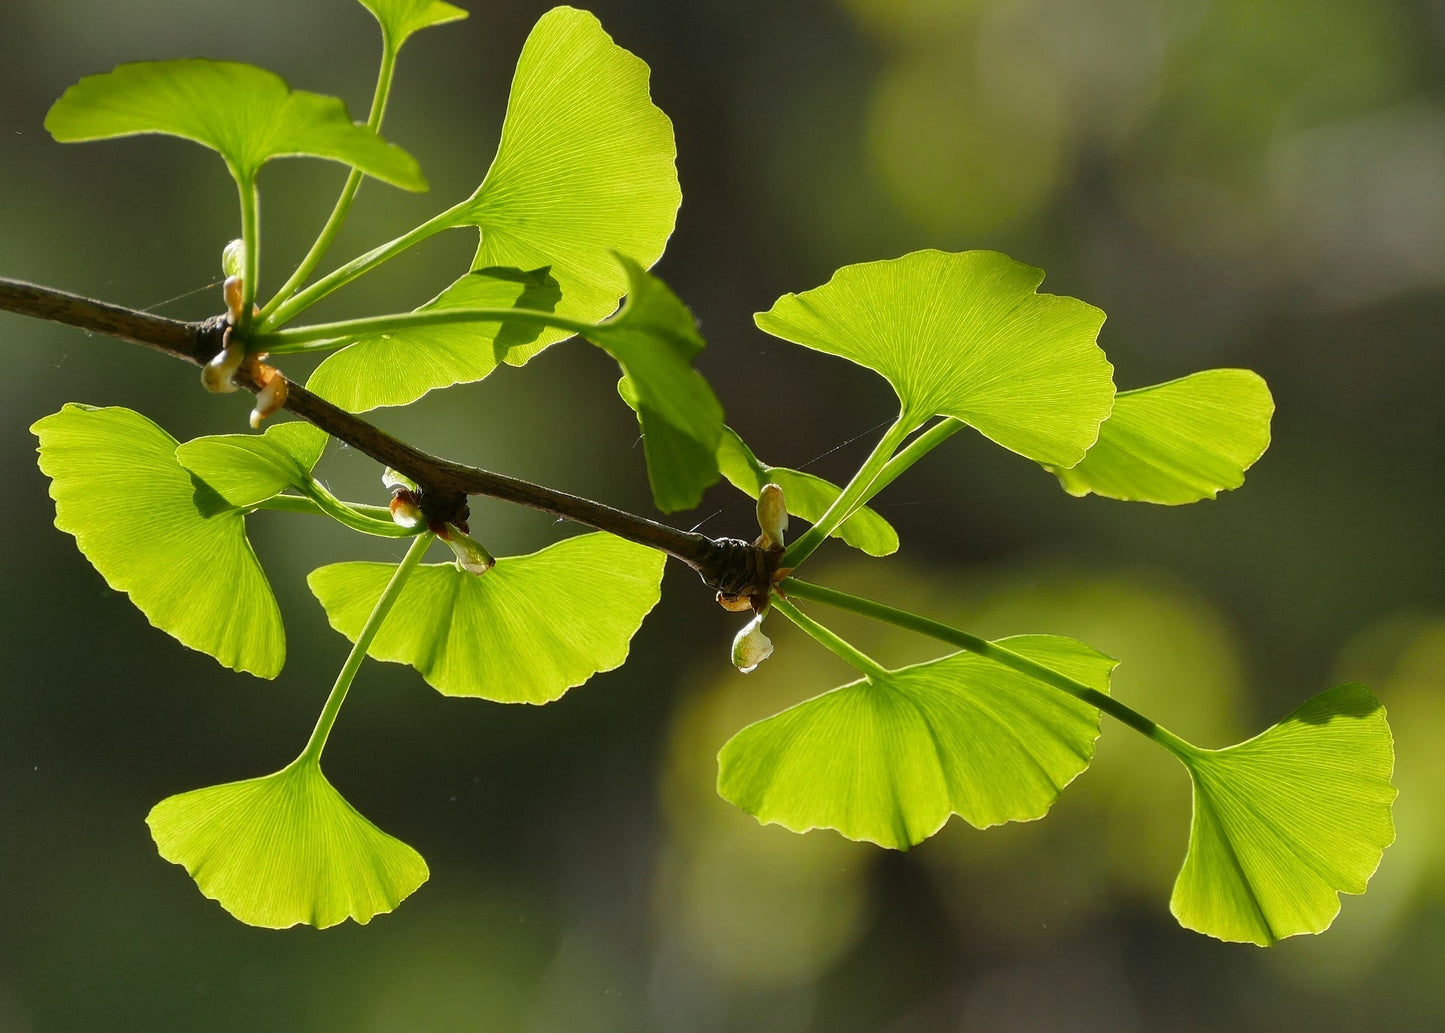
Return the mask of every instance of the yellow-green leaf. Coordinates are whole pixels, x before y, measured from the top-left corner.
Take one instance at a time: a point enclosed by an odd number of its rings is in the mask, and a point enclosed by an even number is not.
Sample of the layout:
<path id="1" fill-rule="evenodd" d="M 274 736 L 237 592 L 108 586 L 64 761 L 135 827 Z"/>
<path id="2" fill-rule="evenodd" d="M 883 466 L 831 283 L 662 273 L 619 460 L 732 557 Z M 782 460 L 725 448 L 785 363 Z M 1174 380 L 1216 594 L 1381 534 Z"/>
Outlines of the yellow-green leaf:
<path id="1" fill-rule="evenodd" d="M 501 702 L 547 703 L 599 672 L 619 667 L 627 657 L 631 639 L 660 596 L 663 555 L 603 533 L 572 537 L 531 555 L 500 558 L 490 571 L 479 576 L 462 571 L 453 563 L 417 567 L 367 652 L 374 659 L 412 664 L 434 688 L 446 695 L 478 697 Z M 354 641 L 395 569 L 393 564 L 351 562 L 326 566 L 313 571 L 307 580 L 334 628 Z"/>
<path id="2" fill-rule="evenodd" d="M 848 838 L 903 850 L 935 834 L 953 813 L 979 828 L 1043 817 L 1062 788 L 1089 765 L 1099 731 L 1099 713 L 1093 707 L 1002 665 L 970 653 L 957 654 L 850 683 L 741 730 L 719 752 L 718 792 L 765 824 L 776 823 L 797 832 L 830 827 Z M 1106 693 L 1115 661 L 1073 640 L 1050 636 L 1016 636 L 998 644 Z"/>
<path id="3" fill-rule="evenodd" d="M 1269 446 L 1273 399 L 1262 377 L 1244 369 L 1216 369 L 1198 372 L 1170 382 L 1118 393 L 1111 415 L 1100 428 L 1099 439 L 1080 463 L 1069 469 L 1054 469 L 1065 489 L 1077 497 L 1092 493 L 1116 499 L 1178 505 L 1216 497 L 1219 491 L 1236 488 L 1244 482 L 1244 474 Z"/>
<path id="4" fill-rule="evenodd" d="M 1188 852 L 1172 893 L 1171 909 L 1182 926 L 1225 940 L 1269 945 L 1287 936 L 1325 931 L 1340 909 L 1339 893 L 1361 894 L 1395 834 L 1390 810 L 1397 792 L 1390 781 L 1394 763 L 1393 741 L 1383 707 L 1363 685 L 1349 684 L 1325 691 L 1252 740 L 1220 750 L 1197 750 L 1182 756 L 1194 782 L 1194 813 Z"/>
<path id="5" fill-rule="evenodd" d="M 125 408 L 95 408 L 72 403 L 30 427 L 40 440 L 39 466 L 52 480 L 50 493 L 56 504 L 56 527 L 74 536 L 80 549 L 113 589 L 124 592 L 151 623 L 187 646 L 209 654 L 226 666 L 269 678 L 279 673 L 285 660 L 284 630 L 274 595 L 247 538 L 242 513 L 176 461 L 177 441 L 142 415 Z"/>
<path id="6" fill-rule="evenodd" d="M 340 99 L 292 89 L 276 74 L 247 64 L 203 59 L 182 59 L 124 64 L 108 73 L 88 76 L 69 88 L 48 112 L 44 125 L 56 140 L 71 143 L 155 132 L 192 140 L 220 153 L 234 174 L 243 182 L 250 182 L 263 163 L 275 157 L 308 156 L 340 161 L 379 179 L 415 192 L 427 188 L 416 161 L 403 150 L 384 141 L 368 127 L 353 122 Z"/>
<path id="7" fill-rule="evenodd" d="M 898 395 L 906 425 L 916 428 L 933 415 L 954 416 L 1008 449 L 1048 465 L 1071 468 L 1095 442 L 1113 401 L 1112 368 L 1095 341 L 1105 314 L 1077 299 L 1036 293 L 1044 273 L 993 251 L 950 253 L 929 250 L 912 253 L 897 259 L 845 266 L 820 288 L 781 297 L 768 312 L 756 314 L 757 326 L 775 336 L 856 362 L 885 376 Z"/>
<path id="8" fill-rule="evenodd" d="M 349 918 L 364 925 L 377 914 L 391 911 L 429 877 L 426 863 L 414 849 L 376 828 L 333 788 L 314 761 L 299 760 L 273 775 L 199 789 L 167 798 L 154 807 L 146 819 L 161 857 L 186 868 L 202 893 L 245 924 L 278 929 L 304 924 L 326 929 Z"/>

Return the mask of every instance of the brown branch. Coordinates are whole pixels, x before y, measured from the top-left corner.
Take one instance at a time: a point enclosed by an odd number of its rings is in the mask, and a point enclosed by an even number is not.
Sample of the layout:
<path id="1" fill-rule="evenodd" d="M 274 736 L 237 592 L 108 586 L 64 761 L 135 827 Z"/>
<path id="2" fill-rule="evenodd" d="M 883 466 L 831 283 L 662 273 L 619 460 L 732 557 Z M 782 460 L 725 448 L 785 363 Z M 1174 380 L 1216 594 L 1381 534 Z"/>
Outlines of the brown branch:
<path id="1" fill-rule="evenodd" d="M 484 495 L 562 517 L 664 552 L 694 568 L 709 587 L 728 596 L 766 594 L 776 559 L 748 542 L 682 531 L 642 516 L 516 478 L 435 457 L 401 441 L 295 383 L 288 383 L 285 408 L 377 461 L 408 476 L 420 486 L 424 512 L 435 521 L 465 524 L 467 496 Z M 149 347 L 199 366 L 207 363 L 221 350 L 226 321 L 223 316 L 200 322 L 178 321 L 24 282 L 0 278 L 0 310 L 57 322 Z M 244 364 L 234 381 L 254 393 L 261 388 Z"/>
<path id="2" fill-rule="evenodd" d="M 151 348 L 199 365 L 205 364 L 218 350 L 225 325 L 223 317 L 199 323 L 182 322 L 26 282 L 0 278 L 0 310 L 60 323 Z"/>

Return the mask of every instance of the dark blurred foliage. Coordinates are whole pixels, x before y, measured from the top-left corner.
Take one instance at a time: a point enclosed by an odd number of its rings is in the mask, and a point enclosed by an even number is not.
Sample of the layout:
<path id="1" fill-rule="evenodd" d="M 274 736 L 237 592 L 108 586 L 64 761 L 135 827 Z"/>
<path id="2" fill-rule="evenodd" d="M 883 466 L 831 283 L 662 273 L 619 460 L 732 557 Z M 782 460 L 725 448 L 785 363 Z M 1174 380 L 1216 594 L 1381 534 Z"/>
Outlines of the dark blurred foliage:
<path id="1" fill-rule="evenodd" d="M 836 662 L 784 631 L 775 658 L 743 679 L 726 662 L 735 625 L 678 569 L 624 666 L 543 709 L 443 700 L 406 669 L 367 666 L 326 753 L 329 777 L 363 812 L 425 853 L 434 876 L 404 907 L 366 927 L 268 932 L 239 926 L 154 853 L 142 817 L 166 794 L 276 769 L 303 741 L 344 650 L 304 588 L 304 573 L 325 561 L 400 553 L 305 518 L 263 514 L 252 526 L 289 621 L 291 661 L 274 684 L 231 674 L 152 630 L 56 530 L 27 425 L 69 400 L 140 408 L 179 437 L 241 429 L 247 402 L 202 394 L 192 371 L 141 349 L 0 315 L 0 462 L 7 494 L 0 688 L 0 1032 L 254 1030 L 798 1033 L 813 1031 L 1437 1030 L 1445 1026 L 1445 766 L 1445 534 L 1445 406 L 1445 8 L 1436 0 L 733 0 L 598 0 L 603 26 L 652 65 L 654 97 L 676 122 L 685 204 L 661 273 L 695 309 L 711 345 L 701 360 L 734 424 L 763 458 L 842 478 L 893 409 L 885 385 L 857 368 L 766 338 L 750 322 L 780 294 L 820 284 L 837 266 L 925 247 L 998 249 L 1049 271 L 1045 289 L 1082 297 L 1109 312 L 1102 339 L 1126 388 L 1221 364 L 1258 368 L 1278 399 L 1274 444 L 1238 493 L 1179 510 L 1067 498 L 1045 472 L 962 434 L 878 500 L 905 542 L 895 560 L 865 562 L 830 547 L 816 578 L 945 616 L 984 634 L 1069 633 L 1122 658 L 1117 695 L 1206 746 L 1248 736 L 1331 683 L 1366 679 L 1389 708 L 1398 738 L 1399 836 L 1365 898 L 1348 898 L 1333 931 L 1260 952 L 1178 930 L 1166 902 L 1187 838 L 1186 777 L 1128 730 L 1106 724 L 1095 765 L 1042 822 L 979 833 L 956 823 L 908 855 L 758 826 L 713 795 L 714 751 L 744 723 L 846 678 Z M 218 308 L 220 247 L 236 233 L 233 190 L 213 155 L 170 139 L 60 147 L 40 128 L 48 104 L 76 79 L 129 59 L 199 55 L 255 61 L 364 110 L 377 46 L 370 17 L 348 0 L 161 3 L 157 0 L 7 0 L 0 21 L 0 272 L 189 318 Z M 647 512 L 641 452 L 606 358 L 572 343 L 381 420 L 422 447 Z M 542 3 L 479 7 L 467 23 L 425 31 L 405 49 L 386 134 L 419 156 L 434 188 L 421 198 L 367 184 L 336 260 L 403 230 L 476 186 L 494 148 L 513 60 Z M 333 165 L 278 161 L 262 175 L 265 259 L 273 277 L 310 242 L 343 176 Z M 425 300 L 465 265 L 474 239 L 458 232 L 328 300 L 318 317 L 407 307 Z M 481 504 L 474 525 L 499 552 L 531 551 L 559 533 L 547 520 Z M 683 524 L 747 535 L 752 507 L 721 486 Z M 343 495 L 379 499 L 378 470 L 341 449 L 322 468 Z M 839 621 L 882 659 L 919 658 L 928 644 Z"/>

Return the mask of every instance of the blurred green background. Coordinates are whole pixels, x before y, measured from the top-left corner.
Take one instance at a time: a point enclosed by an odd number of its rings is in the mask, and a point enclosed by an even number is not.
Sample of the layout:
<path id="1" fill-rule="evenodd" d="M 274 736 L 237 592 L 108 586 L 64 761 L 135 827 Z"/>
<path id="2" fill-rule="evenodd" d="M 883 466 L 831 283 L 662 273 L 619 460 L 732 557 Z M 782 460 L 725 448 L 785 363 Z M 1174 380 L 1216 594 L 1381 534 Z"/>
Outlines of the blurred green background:
<path id="1" fill-rule="evenodd" d="M 304 573 L 325 561 L 401 553 L 307 518 L 265 513 L 251 523 L 290 627 L 290 664 L 273 684 L 230 673 L 151 629 L 57 531 L 26 426 L 70 400 L 137 407 L 179 437 L 243 429 L 247 399 L 203 395 L 192 370 L 140 349 L 0 314 L 0 462 L 7 498 L 0 571 L 0 1032 L 197 1030 L 775 1033 L 1016 1031 L 1423 1030 L 1445 1029 L 1445 588 L 1445 291 L 1445 7 L 1436 0 L 695 0 L 601 0 L 591 6 L 617 40 L 652 64 L 654 97 L 676 122 L 685 205 L 660 272 L 695 309 L 710 344 L 701 361 L 735 425 L 765 460 L 844 478 L 894 410 L 887 386 L 862 370 L 763 336 L 750 321 L 780 294 L 821 284 L 837 266 L 926 247 L 998 249 L 1049 271 L 1044 290 L 1085 298 L 1110 314 L 1101 338 L 1126 389 L 1209 366 L 1246 365 L 1266 375 L 1278 400 L 1274 443 L 1240 492 L 1178 510 L 1066 497 L 1047 473 L 970 435 L 959 435 L 877 501 L 905 541 L 897 558 L 866 562 L 830 547 L 814 578 L 958 621 L 980 634 L 1068 633 L 1123 659 L 1115 693 L 1201 745 L 1249 736 L 1332 683 L 1365 679 L 1385 701 L 1398 737 L 1398 838 L 1365 898 L 1348 897 L 1333 930 L 1261 951 L 1180 931 L 1166 907 L 1189 827 L 1187 777 L 1125 728 L 1106 723 L 1096 762 L 1043 822 L 978 833 L 956 822 L 907 855 L 759 826 L 714 796 L 715 750 L 743 724 L 847 678 L 834 658 L 782 631 L 774 659 L 744 679 L 726 661 L 735 626 L 686 570 L 674 569 L 627 665 L 543 709 L 443 700 L 406 669 L 367 666 L 331 740 L 327 774 L 361 811 L 423 852 L 434 874 L 412 900 L 367 927 L 272 932 L 240 927 L 155 854 L 142 818 L 169 793 L 275 770 L 302 744 L 345 650 L 304 587 Z M 220 310 L 217 279 L 221 246 L 236 233 L 233 189 L 215 156 L 180 141 L 143 139 L 62 148 L 40 128 L 47 106 L 75 79 L 126 60 L 201 55 L 256 61 L 365 113 L 377 47 L 372 19 L 351 1 L 6 0 L 0 27 L 0 272 L 190 319 Z M 424 448 L 646 512 L 650 506 L 634 419 L 615 397 L 615 368 L 595 350 L 574 344 L 380 420 Z M 493 154 L 514 56 L 544 4 L 517 0 L 420 35 L 404 50 L 386 134 L 420 158 L 434 189 L 419 198 L 368 183 L 335 260 L 389 237 L 472 191 Z M 344 175 L 334 165 L 273 163 L 261 178 L 268 283 L 310 243 Z M 475 238 L 457 232 L 397 261 L 317 309 L 333 317 L 418 305 L 465 268 Z M 561 532 L 542 518 L 478 503 L 473 526 L 498 553 L 533 551 Z M 679 522 L 715 534 L 751 534 L 751 505 L 723 486 Z M 374 465 L 334 449 L 321 471 L 351 498 L 384 499 Z M 889 662 L 921 657 L 928 645 L 858 626 L 858 643 Z"/>

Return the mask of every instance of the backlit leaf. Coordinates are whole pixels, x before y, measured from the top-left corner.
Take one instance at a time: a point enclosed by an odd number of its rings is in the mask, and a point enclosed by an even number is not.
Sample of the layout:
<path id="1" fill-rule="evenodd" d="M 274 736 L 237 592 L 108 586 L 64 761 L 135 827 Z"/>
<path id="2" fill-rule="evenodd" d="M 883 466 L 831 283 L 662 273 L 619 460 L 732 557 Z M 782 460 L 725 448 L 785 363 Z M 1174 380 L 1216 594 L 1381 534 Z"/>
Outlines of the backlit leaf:
<path id="1" fill-rule="evenodd" d="M 365 336 L 323 360 L 309 379 L 306 387 L 349 411 L 359 412 L 380 406 L 406 405 L 436 388 L 483 379 L 495 369 L 511 348 L 535 343 L 544 328 L 530 321 L 495 322 L 415 328 Z M 548 267 L 530 271 L 501 268 L 477 270 L 461 278 L 416 311 L 468 308 L 521 308 L 552 313 L 562 294 Z"/>
<path id="2" fill-rule="evenodd" d="M 1194 784 L 1194 813 L 1188 853 L 1175 885 L 1170 907 L 1181 925 L 1224 940 L 1270 945 L 1283 937 L 1326 930 L 1340 909 L 1339 892 L 1361 894 L 1395 834 L 1390 809 L 1397 792 L 1390 782 L 1394 762 L 1393 743 L 1383 707 L 1364 686 L 1350 683 L 1317 695 L 1278 724 L 1246 742 L 1217 751 L 1200 750 L 1184 758 Z"/>
<path id="3" fill-rule="evenodd" d="M 530 555 L 499 558 L 495 567 L 481 576 L 463 572 L 453 563 L 417 567 L 368 651 L 374 659 L 411 664 L 435 688 L 446 695 L 478 697 L 501 702 L 547 703 L 596 674 L 622 665 L 631 639 L 660 596 L 663 555 L 603 533 L 575 536 Z M 395 565 L 353 562 L 329 565 L 313 571 L 307 580 L 334 628 L 354 641 L 390 577 Z"/>
<path id="4" fill-rule="evenodd" d="M 788 513 L 814 523 L 823 515 L 841 490 L 829 481 L 805 472 L 770 466 L 760 461 L 732 429 L 724 427 L 717 454 L 720 471 L 734 486 L 756 499 L 764 484 L 775 483 L 782 487 Z M 848 544 L 872 556 L 886 556 L 896 551 L 899 545 L 897 533 L 889 523 L 870 508 L 864 507 L 856 512 L 832 533 Z"/>
<path id="5" fill-rule="evenodd" d="M 241 508 L 252 507 L 287 489 L 304 491 L 309 484 L 311 471 L 320 458 L 328 439 L 326 433 L 306 422 L 297 421 L 274 425 L 261 434 L 233 434 L 208 436 L 191 440 L 177 447 L 176 456 L 181 465 L 212 487 L 231 505 Z"/>
<path id="6" fill-rule="evenodd" d="M 659 259 L 673 228 L 681 196 L 675 165 L 676 150 L 670 120 L 650 100 L 648 65 L 613 42 L 592 14 L 562 6 L 543 15 L 529 35 L 516 68 L 497 155 L 477 192 L 454 213 L 453 226 L 477 226 L 481 240 L 472 265 L 475 272 L 540 270 L 548 282 L 534 287 L 514 280 L 510 287 L 465 277 L 423 308 L 500 306 L 540 309 L 592 324 L 614 312 L 630 281 L 616 254 L 625 255 L 647 268 Z M 409 403 L 431 390 L 483 378 L 501 362 L 520 366 L 549 345 L 573 335 L 572 330 L 514 323 L 478 323 L 365 338 L 322 363 L 308 386 L 352 411 Z"/>
<path id="7" fill-rule="evenodd" d="M 189 647 L 207 653 L 226 666 L 270 678 L 280 672 L 285 658 L 284 630 L 274 595 L 246 536 L 243 514 L 176 460 L 177 441 L 145 417 L 125 408 L 95 408 L 72 403 L 30 427 L 40 440 L 40 469 L 52 479 L 50 493 L 56 504 L 56 527 L 74 536 L 80 549 L 113 589 L 125 592 L 151 623 Z"/>
<path id="8" fill-rule="evenodd" d="M 146 819 L 161 857 L 186 868 L 202 893 L 245 924 L 276 929 L 304 924 L 326 929 L 349 918 L 364 925 L 377 914 L 391 911 L 429 877 L 425 861 L 413 848 L 383 832 L 361 815 L 332 787 L 314 761 L 299 760 L 273 775 L 199 789 L 167 798 L 153 808 Z"/>
<path id="9" fill-rule="evenodd" d="M 385 40 L 394 53 L 411 34 L 428 27 L 467 18 L 468 11 L 438 0 L 359 0 L 376 18 L 382 27 Z"/>
<path id="10" fill-rule="evenodd" d="M 662 281 L 651 275 L 631 259 L 617 255 L 631 282 L 626 302 L 617 315 L 587 332 L 587 337 L 617 359 L 627 382 L 624 398 L 638 414 L 651 487 L 657 507 L 666 512 L 695 507 L 704 489 L 719 479 L 717 449 L 723 430 L 723 411 L 706 380 L 692 366 L 692 359 L 705 346 L 690 312 Z"/>
<path id="11" fill-rule="evenodd" d="M 1099 731 L 1099 711 L 1066 694 L 972 653 L 957 654 L 890 672 L 885 680 L 852 682 L 745 728 L 724 745 L 719 755 L 718 793 L 765 824 L 776 823 L 797 832 L 830 827 L 846 837 L 904 850 L 937 832 L 953 813 L 977 827 L 1039 818 L 1047 812 L 1060 790 L 1089 765 Z M 1074 640 L 1050 636 L 1017 636 L 998 644 L 1105 692 L 1114 661 Z"/>
<path id="12" fill-rule="evenodd" d="M 353 122 L 340 99 L 292 89 L 276 74 L 247 64 L 201 58 L 122 64 L 111 72 L 82 78 L 58 99 L 47 114 L 44 127 L 60 142 L 75 142 L 149 133 L 170 135 L 192 140 L 220 153 L 238 179 L 250 181 L 264 162 L 274 157 L 309 156 L 339 161 L 392 184 L 413 191 L 427 189 L 416 160 L 396 146 L 387 143 L 368 127 Z"/>
<path id="13" fill-rule="evenodd" d="M 1114 499 L 1176 505 L 1214 497 L 1243 483 L 1244 473 L 1268 448 L 1273 400 L 1263 379 L 1251 371 L 1239 369 L 1206 370 L 1166 383 L 1118 393 L 1110 418 L 1101 426 L 1099 440 L 1076 467 L 1054 470 L 1067 491 L 1078 497 L 1093 492 Z"/>
<path id="14" fill-rule="evenodd" d="M 1006 448 L 1051 466 L 1072 467 L 1097 440 L 1099 424 L 1109 415 L 1113 397 L 1112 368 L 1095 342 L 1105 314 L 1074 298 L 1035 293 L 1044 273 L 997 253 L 920 251 L 896 259 L 843 267 L 827 284 L 804 293 L 784 295 L 769 311 L 755 316 L 758 327 L 780 338 L 854 361 L 883 375 L 897 392 L 907 424 L 915 428 L 934 415 L 955 416 Z"/>
<path id="15" fill-rule="evenodd" d="M 550 268 L 561 288 L 560 314 L 594 323 L 613 311 L 629 284 L 613 253 L 625 254 L 647 268 L 658 260 L 671 233 L 681 197 L 675 166 L 676 151 L 670 119 L 649 99 L 649 66 L 613 42 L 591 13 L 560 6 L 544 14 L 530 33 L 517 64 L 498 152 L 481 186 L 456 221 L 480 227 L 482 239 L 472 267 Z M 530 347 L 510 349 L 504 360 L 517 366 L 567 332 L 549 329 Z"/>

